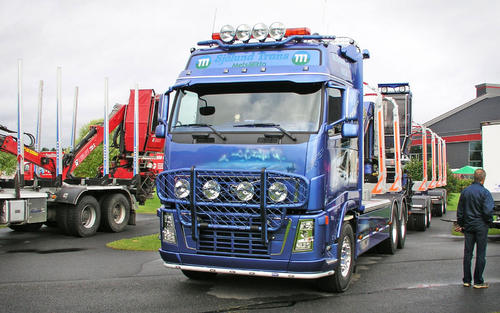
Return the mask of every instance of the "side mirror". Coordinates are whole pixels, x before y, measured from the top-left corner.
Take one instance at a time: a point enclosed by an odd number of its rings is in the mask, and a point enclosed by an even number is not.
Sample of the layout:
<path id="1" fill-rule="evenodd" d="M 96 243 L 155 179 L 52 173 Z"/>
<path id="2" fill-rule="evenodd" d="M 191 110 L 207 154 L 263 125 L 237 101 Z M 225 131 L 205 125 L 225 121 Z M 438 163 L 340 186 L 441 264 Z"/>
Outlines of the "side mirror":
<path id="1" fill-rule="evenodd" d="M 342 137 L 347 138 L 354 138 L 358 136 L 358 124 L 351 123 L 347 122 L 344 122 L 342 125 L 341 133 Z"/>
<path id="2" fill-rule="evenodd" d="M 155 130 L 155 136 L 158 138 L 165 138 L 166 134 L 166 125 L 162 123 L 161 123 L 159 124 L 158 124 Z"/>
<path id="3" fill-rule="evenodd" d="M 199 108 L 199 111 L 202 116 L 206 116 L 213 115 L 215 112 L 215 107 L 213 106 L 204 106 Z"/>

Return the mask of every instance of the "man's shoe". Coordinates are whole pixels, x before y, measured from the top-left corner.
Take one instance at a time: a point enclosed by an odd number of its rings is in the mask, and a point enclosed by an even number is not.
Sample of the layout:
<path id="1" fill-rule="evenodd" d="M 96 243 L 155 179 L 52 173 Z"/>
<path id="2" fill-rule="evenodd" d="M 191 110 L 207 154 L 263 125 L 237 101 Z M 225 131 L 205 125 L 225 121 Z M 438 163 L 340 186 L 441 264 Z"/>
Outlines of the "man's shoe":
<path id="1" fill-rule="evenodd" d="M 488 283 L 483 283 L 481 284 L 474 284 L 473 288 L 478 289 L 484 289 L 489 287 Z"/>
<path id="2" fill-rule="evenodd" d="M 463 283 L 463 286 L 466 287 L 470 287 L 471 285 L 471 283 Z"/>

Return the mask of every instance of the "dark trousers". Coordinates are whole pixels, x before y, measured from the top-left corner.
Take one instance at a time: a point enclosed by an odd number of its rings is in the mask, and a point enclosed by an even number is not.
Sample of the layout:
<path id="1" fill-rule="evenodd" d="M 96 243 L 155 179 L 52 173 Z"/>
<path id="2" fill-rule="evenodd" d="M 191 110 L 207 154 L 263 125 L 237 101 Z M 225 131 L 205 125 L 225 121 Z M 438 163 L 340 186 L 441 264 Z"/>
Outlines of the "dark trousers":
<path id="1" fill-rule="evenodd" d="M 465 283 L 471 283 L 472 279 L 471 270 L 471 263 L 473 255 L 474 247 L 476 244 L 476 261 L 474 273 L 474 284 L 480 284 L 484 283 L 483 277 L 483 273 L 485 268 L 486 262 L 486 249 L 487 243 L 488 227 L 484 227 L 476 231 L 470 232 L 464 232 L 465 240 L 464 249 L 463 270 L 464 274 L 463 281 Z"/>

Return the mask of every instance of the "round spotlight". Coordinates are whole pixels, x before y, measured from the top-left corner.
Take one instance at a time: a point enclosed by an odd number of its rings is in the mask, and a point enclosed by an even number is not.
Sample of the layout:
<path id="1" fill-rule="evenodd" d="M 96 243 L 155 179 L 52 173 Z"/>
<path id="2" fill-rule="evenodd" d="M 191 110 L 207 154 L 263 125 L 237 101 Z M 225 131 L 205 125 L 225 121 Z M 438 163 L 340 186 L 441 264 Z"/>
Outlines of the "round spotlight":
<path id="1" fill-rule="evenodd" d="M 190 183 L 185 179 L 178 179 L 175 183 L 174 188 L 174 192 L 176 197 L 180 199 L 182 199 L 188 197 L 190 193 Z"/>
<path id="2" fill-rule="evenodd" d="M 216 199 L 220 194 L 220 190 L 221 190 L 220 186 L 215 180 L 211 180 L 209 181 L 208 181 L 203 185 L 202 190 L 204 195 L 207 199 L 212 200 Z"/>
<path id="3" fill-rule="evenodd" d="M 235 30 L 233 26 L 229 25 L 223 25 L 221 29 L 219 34 L 222 41 L 226 43 L 229 43 L 233 41 L 235 37 Z"/>
<path id="4" fill-rule="evenodd" d="M 404 86 L 399 86 L 399 91 L 401 92 L 405 92 L 406 91 L 406 87 Z"/>
<path id="5" fill-rule="evenodd" d="M 253 38 L 260 41 L 264 41 L 267 37 L 269 33 L 269 31 L 266 25 L 262 23 L 255 24 L 252 30 L 252 34 Z"/>
<path id="6" fill-rule="evenodd" d="M 270 187 L 268 190 L 268 195 L 270 199 L 274 202 L 281 202 L 286 199 L 288 192 L 287 188 L 283 183 L 279 182 L 274 182 Z"/>
<path id="7" fill-rule="evenodd" d="M 283 23 L 279 22 L 274 22 L 269 28 L 269 34 L 271 37 L 272 38 L 278 41 L 282 39 L 285 35 L 286 33 L 286 29 Z"/>
<path id="8" fill-rule="evenodd" d="M 254 188 L 252 184 L 248 182 L 240 182 L 236 187 L 235 193 L 239 200 L 244 201 L 248 201 L 252 199 L 254 195 Z"/>
<path id="9" fill-rule="evenodd" d="M 241 41 L 246 42 L 250 40 L 251 36 L 251 27 L 246 24 L 242 24 L 238 26 L 236 30 L 236 38 Z"/>
<path id="10" fill-rule="evenodd" d="M 381 93 L 387 93 L 388 92 L 388 88 L 386 87 L 382 87 L 381 89 Z"/>

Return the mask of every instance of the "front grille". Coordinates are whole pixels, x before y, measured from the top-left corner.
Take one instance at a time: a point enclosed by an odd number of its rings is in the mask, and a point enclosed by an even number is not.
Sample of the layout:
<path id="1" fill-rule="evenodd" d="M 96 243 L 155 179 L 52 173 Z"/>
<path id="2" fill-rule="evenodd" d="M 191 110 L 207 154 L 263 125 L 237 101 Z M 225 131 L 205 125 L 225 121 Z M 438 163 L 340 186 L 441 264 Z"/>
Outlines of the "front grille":
<path id="1" fill-rule="evenodd" d="M 235 171 L 213 170 L 198 170 L 193 168 L 167 171 L 160 173 L 157 178 L 157 191 L 162 202 L 170 203 L 177 210 L 181 223 L 192 230 L 192 238 L 198 241 L 198 252 L 203 253 L 242 256 L 267 256 L 268 233 L 276 231 L 285 224 L 285 217 L 288 210 L 295 210 L 305 208 L 309 187 L 307 179 L 302 176 L 272 171 Z M 268 193 L 268 188 L 275 182 L 279 182 L 285 185 L 288 191 L 287 197 L 282 202 L 273 202 Z M 242 201 L 235 195 L 235 187 L 242 182 L 250 182 L 254 190 L 254 197 L 247 201 Z M 211 200 L 206 198 L 203 193 L 203 185 L 210 180 L 216 181 L 220 187 L 220 195 L 215 199 Z M 174 191 L 175 182 L 180 179 L 184 179 L 190 183 L 190 195 L 183 199 L 176 198 Z"/>
<path id="2" fill-rule="evenodd" d="M 237 257 L 253 257 L 268 258 L 269 256 L 267 247 L 263 243 L 260 232 L 250 231 L 229 231 L 213 230 L 202 228 L 200 231 L 198 246 L 198 254 L 221 255 Z"/>

